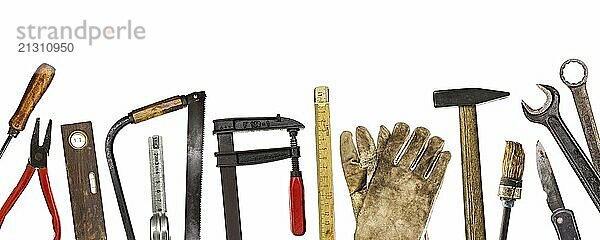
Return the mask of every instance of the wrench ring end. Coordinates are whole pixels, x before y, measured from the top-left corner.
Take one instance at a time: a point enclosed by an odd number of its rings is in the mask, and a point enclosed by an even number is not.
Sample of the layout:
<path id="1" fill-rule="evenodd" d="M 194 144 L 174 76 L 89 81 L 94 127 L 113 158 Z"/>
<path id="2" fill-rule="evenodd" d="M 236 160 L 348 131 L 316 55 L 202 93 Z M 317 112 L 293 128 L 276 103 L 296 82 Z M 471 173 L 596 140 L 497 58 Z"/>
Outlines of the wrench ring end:
<path id="1" fill-rule="evenodd" d="M 560 77 L 563 83 L 569 87 L 570 88 L 578 87 L 583 85 L 587 82 L 588 74 L 588 69 L 586 65 L 582 60 L 576 59 L 568 59 L 561 65 L 560 70 Z M 574 83 L 567 81 L 565 77 L 564 76 L 564 70 L 569 63 L 576 63 L 580 65 L 583 69 L 584 70 L 584 74 L 582 78 L 579 82 Z"/>

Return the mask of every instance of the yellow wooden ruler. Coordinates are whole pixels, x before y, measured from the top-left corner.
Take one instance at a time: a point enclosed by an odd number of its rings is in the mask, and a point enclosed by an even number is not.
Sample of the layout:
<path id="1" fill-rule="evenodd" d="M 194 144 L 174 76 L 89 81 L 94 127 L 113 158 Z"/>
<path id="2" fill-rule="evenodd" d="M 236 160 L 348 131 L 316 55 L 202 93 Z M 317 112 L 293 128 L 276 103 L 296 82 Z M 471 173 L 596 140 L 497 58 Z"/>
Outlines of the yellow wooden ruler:
<path id="1" fill-rule="evenodd" d="M 332 156 L 331 139 L 330 120 L 329 97 L 329 92 L 328 87 L 323 86 L 315 88 L 314 95 L 315 115 L 316 154 L 317 156 L 318 195 L 319 221 L 320 240 L 335 240 L 334 207 L 332 169 Z"/>

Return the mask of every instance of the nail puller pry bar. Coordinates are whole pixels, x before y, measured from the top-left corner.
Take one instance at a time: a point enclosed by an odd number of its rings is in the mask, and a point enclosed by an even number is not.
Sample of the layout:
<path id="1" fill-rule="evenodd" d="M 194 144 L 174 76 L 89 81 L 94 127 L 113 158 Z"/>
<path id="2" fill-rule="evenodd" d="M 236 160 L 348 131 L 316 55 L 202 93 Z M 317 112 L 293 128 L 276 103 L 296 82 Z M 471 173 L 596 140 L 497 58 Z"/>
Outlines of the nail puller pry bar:
<path id="1" fill-rule="evenodd" d="M 299 166 L 300 149 L 297 143 L 296 137 L 299 130 L 304 128 L 304 125 L 297 121 L 277 115 L 276 117 L 242 118 L 234 118 L 214 120 L 214 134 L 217 135 L 219 152 L 215 153 L 217 160 L 217 165 L 220 169 L 225 217 L 226 239 L 231 240 L 242 240 L 237 183 L 236 167 L 239 166 L 261 164 L 291 158 L 292 160 L 292 167 L 289 192 L 290 194 L 290 208 L 291 230 L 294 235 L 299 236 L 304 235 L 306 224 L 304 206 L 304 191 L 301 172 Z M 290 136 L 290 147 L 251 150 L 247 151 L 234 151 L 233 132 L 256 131 L 269 131 L 271 130 L 287 130 Z"/>
<path id="2" fill-rule="evenodd" d="M 47 206 L 52 217 L 52 223 L 55 234 L 53 240 L 59 240 L 61 237 L 61 231 L 59 215 L 55 204 L 49 180 L 47 166 L 47 159 L 50 147 L 52 121 L 50 120 L 47 127 L 43 144 L 39 147 L 39 130 L 40 120 L 37 118 L 31 142 L 30 157 L 25 170 L 17 185 L 12 192 L 0 210 L 0 228 L 5 218 L 29 183 L 35 171 L 37 170 L 42 190 Z"/>

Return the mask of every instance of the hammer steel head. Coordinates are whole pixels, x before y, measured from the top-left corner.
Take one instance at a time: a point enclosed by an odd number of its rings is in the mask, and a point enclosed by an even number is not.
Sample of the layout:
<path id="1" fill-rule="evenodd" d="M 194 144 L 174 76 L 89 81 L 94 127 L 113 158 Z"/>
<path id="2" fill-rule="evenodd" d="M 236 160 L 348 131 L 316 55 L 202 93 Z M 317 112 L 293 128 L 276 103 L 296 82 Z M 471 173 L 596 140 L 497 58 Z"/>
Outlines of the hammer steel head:
<path id="1" fill-rule="evenodd" d="M 544 124 L 549 116 L 559 116 L 559 108 L 560 96 L 558 91 L 553 87 L 548 85 L 538 84 L 537 86 L 543 91 L 546 96 L 546 100 L 542 107 L 535 110 L 523 101 L 521 103 L 525 117 L 530 121 L 536 123 Z"/>
<path id="2" fill-rule="evenodd" d="M 463 88 L 461 89 L 439 90 L 433 92 L 434 107 L 439 108 L 439 107 L 458 106 L 470 106 L 475 105 L 493 100 L 501 99 L 506 97 L 510 95 L 510 93 L 501 91 L 492 90 L 477 88 Z"/>

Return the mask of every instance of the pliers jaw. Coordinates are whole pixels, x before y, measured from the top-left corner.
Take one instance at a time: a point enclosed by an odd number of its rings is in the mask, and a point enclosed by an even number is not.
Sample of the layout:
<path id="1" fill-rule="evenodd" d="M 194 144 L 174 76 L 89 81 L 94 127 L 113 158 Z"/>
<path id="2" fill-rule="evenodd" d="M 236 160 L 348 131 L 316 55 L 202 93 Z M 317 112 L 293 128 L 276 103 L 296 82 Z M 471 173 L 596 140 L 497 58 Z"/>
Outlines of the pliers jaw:
<path id="1" fill-rule="evenodd" d="M 33 134 L 31 141 L 30 152 L 29 164 L 35 168 L 47 168 L 47 158 L 49 154 L 51 140 L 51 136 L 52 120 L 49 120 L 44 139 L 43 143 L 40 147 L 39 142 L 40 119 L 37 117 L 36 121 Z"/>

